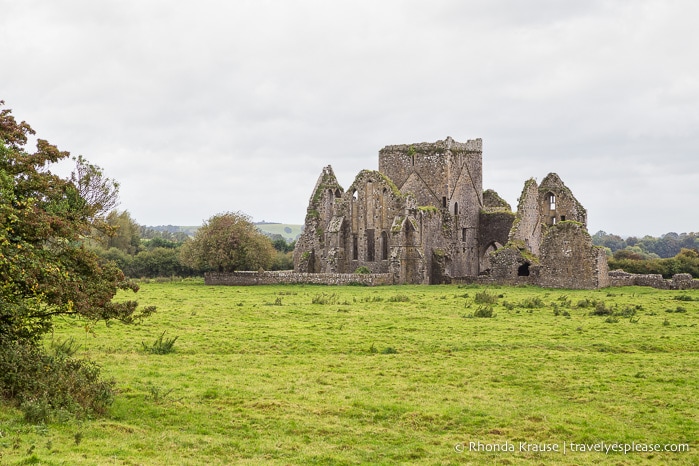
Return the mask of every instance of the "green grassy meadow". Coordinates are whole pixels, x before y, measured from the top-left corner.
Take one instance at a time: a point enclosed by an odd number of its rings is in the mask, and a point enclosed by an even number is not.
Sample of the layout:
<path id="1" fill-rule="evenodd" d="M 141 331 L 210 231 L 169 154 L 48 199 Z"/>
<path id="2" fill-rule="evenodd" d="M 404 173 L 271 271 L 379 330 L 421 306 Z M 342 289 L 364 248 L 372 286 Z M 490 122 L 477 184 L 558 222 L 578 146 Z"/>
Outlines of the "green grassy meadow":
<path id="1" fill-rule="evenodd" d="M 78 353 L 99 361 L 105 375 L 116 379 L 119 392 L 108 417 L 35 426 L 25 423 L 20 412 L 5 406 L 0 411 L 0 464 L 89 465 L 360 464 L 486 464 L 490 465 L 593 464 L 699 464 L 699 291 L 663 291 L 639 287 L 592 291 L 546 290 L 536 288 L 433 286 L 348 287 L 300 286 L 208 287 L 198 280 L 143 284 L 137 297 L 143 305 L 156 304 L 158 312 L 140 325 L 102 324 L 86 329 L 84 321 L 59 320 L 53 339 L 75 338 L 82 346 Z M 689 452 L 648 452 L 614 453 L 570 451 L 571 444 L 600 444 L 689 445 Z M 177 337 L 172 354 L 154 354 L 144 351 L 165 331 L 164 339 Z M 531 451 L 557 446 L 568 451 Z M 474 317 L 492 311 L 493 317 Z"/>

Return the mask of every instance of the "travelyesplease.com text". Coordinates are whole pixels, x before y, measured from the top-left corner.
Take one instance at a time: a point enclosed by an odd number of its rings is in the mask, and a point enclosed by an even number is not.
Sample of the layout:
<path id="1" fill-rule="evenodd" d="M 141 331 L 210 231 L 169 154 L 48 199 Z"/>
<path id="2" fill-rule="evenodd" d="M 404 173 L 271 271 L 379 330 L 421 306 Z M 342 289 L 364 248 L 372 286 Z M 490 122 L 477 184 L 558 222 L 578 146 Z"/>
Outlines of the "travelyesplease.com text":
<path id="1" fill-rule="evenodd" d="M 665 444 L 636 442 L 627 443 L 619 442 L 609 442 L 583 443 L 569 442 L 551 443 L 541 442 L 537 443 L 525 442 L 484 443 L 477 441 L 470 441 L 456 444 L 454 448 L 457 453 L 472 452 L 508 452 L 512 453 L 519 452 L 558 453 L 566 454 L 571 453 L 597 452 L 607 454 L 618 453 L 623 454 L 653 452 L 669 452 L 680 453 L 689 451 L 689 443 L 669 443 Z"/>

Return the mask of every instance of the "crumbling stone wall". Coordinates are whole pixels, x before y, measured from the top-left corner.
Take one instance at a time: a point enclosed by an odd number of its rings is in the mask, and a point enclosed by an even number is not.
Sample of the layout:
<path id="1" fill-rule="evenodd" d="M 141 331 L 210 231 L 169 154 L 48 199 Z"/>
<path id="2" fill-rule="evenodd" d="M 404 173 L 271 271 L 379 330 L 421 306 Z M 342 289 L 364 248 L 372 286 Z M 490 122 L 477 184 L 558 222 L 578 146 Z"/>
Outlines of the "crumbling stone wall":
<path id="1" fill-rule="evenodd" d="M 338 183 L 331 166 L 325 166 L 322 171 L 317 181 L 310 198 L 305 221 L 305 228 L 298 240 L 294 253 L 295 271 L 300 272 L 314 273 L 323 271 L 327 262 L 329 252 L 325 247 L 325 231 L 337 208 L 336 204 L 342 197 L 343 189 Z"/>
<path id="2" fill-rule="evenodd" d="M 585 289 L 594 289 L 610 286 L 606 257 L 603 249 L 593 245 L 591 237 L 581 223 L 570 221 L 563 221 L 549 227 L 541 246 L 540 262 L 541 266 L 538 284 L 545 287 L 558 288 Z"/>
<path id="3" fill-rule="evenodd" d="M 659 289 L 672 290 L 678 290 L 699 289 L 699 280 L 693 278 L 691 274 L 676 274 L 670 279 L 664 279 L 662 275 L 658 274 L 634 274 L 626 272 L 622 270 L 609 271 L 610 286 L 616 287 L 627 286 L 646 286 Z"/>
<path id="4" fill-rule="evenodd" d="M 488 274 L 495 280 L 513 283 L 540 283 L 552 286 L 595 288 L 607 285 L 606 257 L 588 244 L 589 236 L 586 231 L 586 211 L 556 174 L 551 173 L 538 185 L 533 178 L 526 182 L 518 203 L 517 213 L 494 191 L 482 189 L 482 141 L 478 139 L 460 143 L 449 137 L 438 142 L 387 146 L 379 151 L 379 170 L 362 170 L 345 193 L 340 187 L 330 166 L 324 168 L 316 184 L 307 209 L 306 227 L 296 246 L 294 261 L 296 273 L 349 273 L 361 267 L 378 274 L 391 273 L 396 283 L 447 283 Z M 570 227 L 571 221 L 580 227 Z"/>
<path id="5" fill-rule="evenodd" d="M 443 283 L 453 276 L 478 275 L 480 254 L 479 242 L 484 235 L 479 232 L 483 206 L 482 179 L 482 143 L 479 139 L 460 144 L 449 137 L 443 141 L 386 147 L 379 152 L 379 171 L 362 170 L 345 193 L 340 189 L 330 167 L 326 167 L 318 180 L 307 211 L 306 229 L 297 243 L 294 260 L 296 272 L 347 273 L 364 267 L 375 273 L 392 272 L 399 283 Z M 501 245 L 501 234 L 489 242 Z M 499 231 L 496 223 L 486 231 Z"/>
<path id="6" fill-rule="evenodd" d="M 586 225 L 587 215 L 586 211 L 556 174 L 551 172 L 539 186 L 533 178 L 526 182 L 518 203 L 518 210 L 508 237 L 508 242 L 503 249 L 490 253 L 491 276 L 496 280 L 510 281 L 517 277 L 527 276 L 530 283 L 548 287 L 594 289 L 610 286 L 607 262 L 603 249 L 593 246 Z"/>
<path id="7" fill-rule="evenodd" d="M 538 200 L 541 218 L 540 221 L 542 225 L 553 225 L 562 221 L 575 221 L 587 227 L 587 213 L 585 208 L 579 203 L 570 190 L 563 182 L 556 173 L 550 173 L 544 179 L 538 189 Z"/>
<path id="8" fill-rule="evenodd" d="M 453 213 L 454 202 L 464 201 L 459 197 L 464 195 L 475 201 L 479 208 L 482 204 L 482 139 L 469 140 L 465 143 L 456 142 L 450 136 L 444 140 L 431 143 L 422 143 L 386 146 L 379 151 L 379 170 L 395 183 L 401 192 L 411 192 L 420 206 L 446 207 Z"/>
<path id="9" fill-rule="evenodd" d="M 537 182 L 532 178 L 526 181 L 521 195 L 519 199 L 517 213 L 511 230 L 509 234 L 509 242 L 521 248 L 525 248 L 534 255 L 538 256 L 542 237 L 542 233 L 541 214 L 539 210 L 539 192 Z"/>
<path id="10" fill-rule="evenodd" d="M 491 253 L 501 248 L 507 244 L 510 231 L 516 215 L 511 212 L 505 211 L 493 211 L 483 210 L 480 214 L 480 225 L 478 242 L 479 250 L 479 274 L 485 274 L 490 272 L 492 268 L 491 259 Z"/>

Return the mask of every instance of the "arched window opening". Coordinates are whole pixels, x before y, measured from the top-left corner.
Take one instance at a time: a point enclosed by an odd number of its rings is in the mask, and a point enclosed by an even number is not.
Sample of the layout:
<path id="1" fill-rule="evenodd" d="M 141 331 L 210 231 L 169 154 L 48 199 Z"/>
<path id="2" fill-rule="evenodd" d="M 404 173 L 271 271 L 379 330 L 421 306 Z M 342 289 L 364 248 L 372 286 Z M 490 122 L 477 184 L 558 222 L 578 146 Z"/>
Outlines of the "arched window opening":
<path id="1" fill-rule="evenodd" d="M 458 202 L 455 202 L 454 205 L 454 215 L 459 215 L 459 213 Z"/>
<path id="2" fill-rule="evenodd" d="M 369 263 L 375 261 L 375 237 L 373 229 L 367 229 L 366 231 L 367 247 L 366 259 Z"/>
<path id="3" fill-rule="evenodd" d="M 445 208 L 447 207 L 447 199 L 446 197 L 442 197 L 442 207 Z"/>
<path id="4" fill-rule="evenodd" d="M 358 238 L 357 234 L 353 234 L 352 252 L 352 256 L 353 260 L 358 260 Z"/>
<path id="5" fill-rule="evenodd" d="M 381 260 L 388 260 L 388 253 L 389 249 L 388 244 L 388 236 L 387 234 L 384 230 L 381 234 Z"/>
<path id="6" fill-rule="evenodd" d="M 553 211 L 554 210 L 556 210 L 556 199 L 555 194 L 551 193 L 548 194 L 549 209 Z"/>

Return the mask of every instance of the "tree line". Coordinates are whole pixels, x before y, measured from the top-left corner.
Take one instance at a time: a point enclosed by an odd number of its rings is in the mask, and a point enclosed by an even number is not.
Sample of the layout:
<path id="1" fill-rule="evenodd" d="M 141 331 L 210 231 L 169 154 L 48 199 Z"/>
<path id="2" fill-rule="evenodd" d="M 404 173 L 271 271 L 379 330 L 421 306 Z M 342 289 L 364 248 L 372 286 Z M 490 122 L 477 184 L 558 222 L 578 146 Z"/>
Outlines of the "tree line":
<path id="1" fill-rule="evenodd" d="M 193 236 L 181 231 L 176 232 L 139 225 L 128 211 L 113 210 L 106 217 L 105 221 L 110 228 L 108 232 L 94 231 L 90 244 L 91 249 L 98 255 L 117 264 L 127 277 L 135 278 L 178 277 L 200 276 L 209 271 L 260 270 L 287 270 L 293 268 L 293 251 L 295 243 L 289 243 L 280 235 L 267 236 L 257 229 L 246 214 L 239 212 L 227 212 L 214 215 L 199 228 Z"/>
<path id="2" fill-rule="evenodd" d="M 659 237 L 645 236 L 641 238 L 635 237 L 622 238 L 618 235 L 610 234 L 600 230 L 592 236 L 593 244 L 606 248 L 610 270 L 620 269 L 630 273 L 653 274 L 660 274 L 669 279 L 676 273 L 690 273 L 695 278 L 699 278 L 699 233 L 667 233 Z"/>

